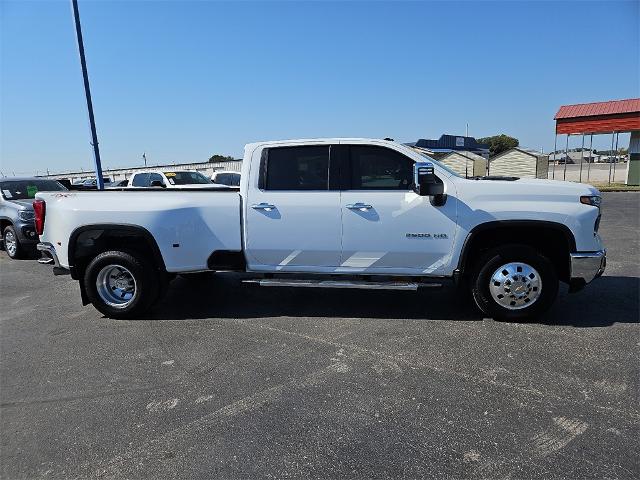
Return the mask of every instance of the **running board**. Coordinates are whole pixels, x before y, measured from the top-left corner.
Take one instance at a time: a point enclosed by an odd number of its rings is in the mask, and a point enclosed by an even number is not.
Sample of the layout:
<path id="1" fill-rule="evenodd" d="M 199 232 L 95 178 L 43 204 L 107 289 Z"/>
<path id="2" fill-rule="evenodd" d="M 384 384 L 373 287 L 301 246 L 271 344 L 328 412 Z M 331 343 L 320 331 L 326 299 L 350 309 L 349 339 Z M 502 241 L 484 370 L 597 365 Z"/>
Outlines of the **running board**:
<path id="1" fill-rule="evenodd" d="M 311 280 L 279 279 L 246 279 L 242 283 L 251 283 L 269 287 L 295 287 L 318 288 L 341 288 L 362 289 L 385 290 L 409 290 L 414 291 L 420 288 L 429 287 L 433 288 L 438 287 L 442 287 L 442 284 L 437 283 L 411 282 L 377 282 L 361 281 L 339 280 Z"/>

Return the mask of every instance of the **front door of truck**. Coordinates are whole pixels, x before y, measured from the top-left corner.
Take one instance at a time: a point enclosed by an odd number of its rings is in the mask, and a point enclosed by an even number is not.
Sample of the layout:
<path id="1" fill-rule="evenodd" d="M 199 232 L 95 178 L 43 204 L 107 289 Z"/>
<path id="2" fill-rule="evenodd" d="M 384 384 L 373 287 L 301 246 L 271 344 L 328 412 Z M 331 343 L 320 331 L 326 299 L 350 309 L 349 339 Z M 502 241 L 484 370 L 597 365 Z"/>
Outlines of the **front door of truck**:
<path id="1" fill-rule="evenodd" d="M 330 183 L 330 156 L 331 146 L 327 144 L 287 147 L 275 147 L 262 150 L 259 176 L 252 173 L 244 208 L 246 225 L 245 236 L 246 254 L 249 268 L 253 270 L 270 271 L 318 271 L 337 267 L 340 261 L 341 249 L 340 191 Z"/>
<path id="2" fill-rule="evenodd" d="M 421 197 L 412 190 L 414 160 L 399 152 L 383 146 L 361 145 L 349 145 L 345 161 L 347 172 L 344 191 L 341 196 L 341 205 L 343 224 L 341 271 L 355 273 L 410 274 L 441 275 L 445 266 L 449 266 L 456 225 L 456 199 L 450 195 L 444 206 L 433 206 L 428 197 Z"/>

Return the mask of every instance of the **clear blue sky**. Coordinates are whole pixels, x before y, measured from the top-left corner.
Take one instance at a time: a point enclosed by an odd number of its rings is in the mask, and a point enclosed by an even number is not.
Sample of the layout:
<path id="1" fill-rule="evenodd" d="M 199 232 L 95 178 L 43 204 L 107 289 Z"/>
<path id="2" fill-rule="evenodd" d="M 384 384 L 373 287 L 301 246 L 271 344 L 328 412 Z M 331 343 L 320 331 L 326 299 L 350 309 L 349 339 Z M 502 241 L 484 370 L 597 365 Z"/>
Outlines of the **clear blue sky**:
<path id="1" fill-rule="evenodd" d="M 389 136 L 401 141 L 438 137 L 441 133 L 464 134 L 466 121 L 473 137 L 504 133 L 518 137 L 524 147 L 553 149 L 553 116 L 560 104 L 640 97 L 640 2 L 523 2 L 279 2 L 79 1 L 103 164 L 107 167 L 139 165 L 144 151 L 152 163 L 205 161 L 214 153 L 241 155 L 244 143 L 258 140 L 329 136 Z M 1 64 L 0 171 L 27 173 L 93 168 L 86 111 L 69 1 L 1 1 Z"/>

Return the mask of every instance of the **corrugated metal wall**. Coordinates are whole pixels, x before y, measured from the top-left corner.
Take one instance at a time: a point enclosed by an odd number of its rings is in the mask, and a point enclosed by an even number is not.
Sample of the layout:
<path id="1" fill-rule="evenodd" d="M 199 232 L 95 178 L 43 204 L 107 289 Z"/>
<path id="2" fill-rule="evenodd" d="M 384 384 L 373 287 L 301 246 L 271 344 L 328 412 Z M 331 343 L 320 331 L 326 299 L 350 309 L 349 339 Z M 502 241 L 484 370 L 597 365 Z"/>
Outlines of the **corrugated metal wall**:
<path id="1" fill-rule="evenodd" d="M 541 179 L 548 179 L 549 161 L 549 157 L 545 155 L 538 156 L 536 172 L 536 178 Z"/>
<path id="2" fill-rule="evenodd" d="M 487 161 L 483 158 L 474 159 L 472 160 L 463 155 L 454 152 L 442 158 L 440 161 L 447 166 L 460 175 L 465 176 L 465 174 L 470 177 L 473 176 L 482 176 L 486 175 L 486 167 Z"/>
<path id="3" fill-rule="evenodd" d="M 473 176 L 473 162 L 461 155 L 457 154 L 452 154 L 441 159 L 442 163 L 447 166 L 460 175 L 465 176 L 465 174 L 468 170 L 468 176 Z"/>
<path id="4" fill-rule="evenodd" d="M 483 158 L 482 159 L 478 159 L 474 161 L 474 171 L 473 175 L 476 176 L 483 176 L 487 175 L 487 163 L 488 163 L 487 159 Z"/>
<path id="5" fill-rule="evenodd" d="M 626 132 L 636 130 L 640 130 L 640 115 L 637 113 L 627 113 L 629 114 L 608 115 L 559 119 L 556 122 L 556 134 L 562 134 L 597 133 Z"/>
<path id="6" fill-rule="evenodd" d="M 526 178 L 536 178 L 537 174 L 537 168 L 538 158 L 518 150 L 512 150 L 494 159 L 489 161 L 489 174 L 497 176 L 514 176 Z"/>

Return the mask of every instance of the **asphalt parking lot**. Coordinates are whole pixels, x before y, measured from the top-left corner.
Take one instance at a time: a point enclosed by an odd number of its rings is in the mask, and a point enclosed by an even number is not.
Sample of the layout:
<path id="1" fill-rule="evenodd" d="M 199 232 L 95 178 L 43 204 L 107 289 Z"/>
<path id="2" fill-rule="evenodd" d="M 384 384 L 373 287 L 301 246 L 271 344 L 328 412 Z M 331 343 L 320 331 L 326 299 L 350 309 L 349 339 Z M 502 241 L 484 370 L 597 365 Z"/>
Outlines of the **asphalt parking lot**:
<path id="1" fill-rule="evenodd" d="M 240 286 L 238 277 L 216 277 L 198 282 L 176 278 L 165 300 L 149 318 L 131 321 L 107 320 L 90 306 L 81 307 L 77 284 L 68 277 L 53 277 L 49 268 L 34 261 L 11 261 L 0 251 L 1 427 L 0 477 L 7 478 L 503 478 L 634 478 L 640 477 L 639 381 L 640 193 L 606 193 L 601 231 L 609 252 L 607 273 L 584 291 L 569 296 L 564 288 L 552 311 L 535 323 L 501 323 L 486 319 L 448 289 L 419 293 L 346 290 L 274 289 Z"/>

